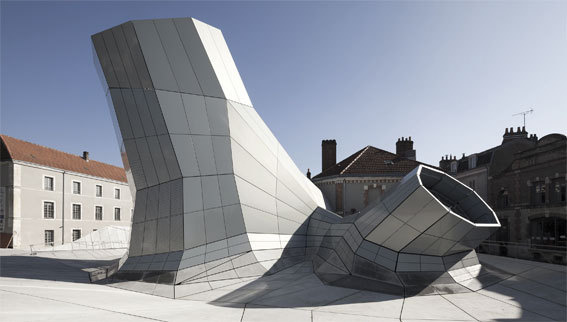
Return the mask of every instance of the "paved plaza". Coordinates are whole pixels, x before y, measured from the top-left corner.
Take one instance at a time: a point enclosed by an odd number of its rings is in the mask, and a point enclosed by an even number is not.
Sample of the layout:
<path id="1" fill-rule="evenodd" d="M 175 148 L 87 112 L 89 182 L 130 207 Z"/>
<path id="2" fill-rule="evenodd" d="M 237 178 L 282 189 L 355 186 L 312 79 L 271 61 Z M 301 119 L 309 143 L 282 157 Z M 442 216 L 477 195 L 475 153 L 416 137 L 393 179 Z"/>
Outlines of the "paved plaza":
<path id="1" fill-rule="evenodd" d="M 566 321 L 566 272 L 564 266 L 553 265 L 479 254 L 482 264 L 502 272 L 500 280 L 485 281 L 486 285 L 475 285 L 483 288 L 475 292 L 405 297 L 324 285 L 313 273 L 311 262 L 304 262 L 274 275 L 254 278 L 223 286 L 219 284 L 215 289 L 176 299 L 164 298 L 121 289 L 107 285 L 90 283 L 88 270 L 109 264 L 124 254 L 124 250 L 39 253 L 33 257 L 24 252 L 5 251 L 1 256 L 0 301 L 3 321 L 67 321 L 118 320 L 122 321 L 139 320 L 178 321 L 182 320 L 201 321 L 427 321 Z"/>

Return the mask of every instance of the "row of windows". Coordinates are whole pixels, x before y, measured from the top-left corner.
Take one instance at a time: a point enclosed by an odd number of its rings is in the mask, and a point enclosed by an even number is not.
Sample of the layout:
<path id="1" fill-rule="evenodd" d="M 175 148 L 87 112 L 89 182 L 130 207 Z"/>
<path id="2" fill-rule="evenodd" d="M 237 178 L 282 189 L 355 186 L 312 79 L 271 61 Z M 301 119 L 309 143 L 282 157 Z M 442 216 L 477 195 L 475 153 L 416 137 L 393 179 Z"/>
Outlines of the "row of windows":
<path id="1" fill-rule="evenodd" d="M 54 177 L 44 176 L 44 190 L 51 191 L 55 190 L 54 189 Z M 73 181 L 73 194 L 81 194 L 81 182 L 77 181 Z M 103 192 L 103 188 L 102 185 L 95 185 L 95 196 L 98 197 L 102 197 Z M 121 192 L 119 188 L 115 188 L 114 191 L 114 198 L 116 199 L 120 199 L 121 197 Z"/>
<path id="2" fill-rule="evenodd" d="M 50 201 L 44 201 L 43 205 L 44 219 L 54 219 L 54 202 Z M 72 218 L 75 220 L 82 220 L 82 204 L 72 204 Z M 95 206 L 95 220 L 103 220 L 103 206 Z M 121 208 L 114 208 L 114 221 L 121 221 Z"/>
<path id="3" fill-rule="evenodd" d="M 46 246 L 53 246 L 54 244 L 54 230 L 45 230 L 44 233 L 44 242 Z M 73 229 L 72 232 L 72 240 L 75 241 L 81 238 L 81 230 L 79 229 Z"/>

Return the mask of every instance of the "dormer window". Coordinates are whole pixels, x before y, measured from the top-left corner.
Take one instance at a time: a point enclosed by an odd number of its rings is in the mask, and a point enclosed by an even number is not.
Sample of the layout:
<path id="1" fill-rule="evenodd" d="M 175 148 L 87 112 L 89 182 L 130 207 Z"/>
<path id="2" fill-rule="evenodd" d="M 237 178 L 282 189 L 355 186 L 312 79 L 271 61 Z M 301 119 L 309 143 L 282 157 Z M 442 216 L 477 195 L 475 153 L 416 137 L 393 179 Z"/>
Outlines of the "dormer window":
<path id="1" fill-rule="evenodd" d="M 468 159 L 468 168 L 471 169 L 476 168 L 477 164 L 477 155 L 475 154 L 471 155 L 470 155 Z"/>

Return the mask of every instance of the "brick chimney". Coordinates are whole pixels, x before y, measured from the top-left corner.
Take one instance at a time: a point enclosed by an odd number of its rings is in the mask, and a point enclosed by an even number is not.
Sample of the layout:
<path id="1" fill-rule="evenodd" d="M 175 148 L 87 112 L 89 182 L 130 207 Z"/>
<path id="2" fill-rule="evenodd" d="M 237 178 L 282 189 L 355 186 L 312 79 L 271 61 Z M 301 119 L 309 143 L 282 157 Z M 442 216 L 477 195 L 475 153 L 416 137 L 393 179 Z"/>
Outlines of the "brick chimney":
<path id="1" fill-rule="evenodd" d="M 446 156 L 442 156 L 442 158 L 439 162 L 439 169 L 440 167 L 443 171 L 448 172 L 450 171 L 450 165 L 452 157 L 453 156 L 449 157 L 449 155 L 444 155 Z"/>
<path id="2" fill-rule="evenodd" d="M 83 151 L 83 153 L 82 157 L 85 161 L 89 161 L 89 152 L 87 151 Z"/>
<path id="3" fill-rule="evenodd" d="M 333 140 L 322 140 L 322 167 L 321 171 L 324 171 L 332 166 L 336 164 L 336 144 L 337 146 L 336 140 L 332 139 Z"/>
<path id="4" fill-rule="evenodd" d="M 510 129 L 506 128 L 503 136 L 503 140 L 502 143 L 517 139 L 527 139 L 528 137 L 528 133 L 525 128 L 526 127 L 517 127 L 516 133 L 515 131 L 514 133 L 514 128 L 510 126 Z"/>
<path id="5" fill-rule="evenodd" d="M 408 138 L 398 138 L 398 140 L 396 143 L 396 154 L 399 156 L 407 158 L 412 160 L 416 160 L 416 152 L 413 148 L 413 142 L 410 135 L 410 137 Z"/>

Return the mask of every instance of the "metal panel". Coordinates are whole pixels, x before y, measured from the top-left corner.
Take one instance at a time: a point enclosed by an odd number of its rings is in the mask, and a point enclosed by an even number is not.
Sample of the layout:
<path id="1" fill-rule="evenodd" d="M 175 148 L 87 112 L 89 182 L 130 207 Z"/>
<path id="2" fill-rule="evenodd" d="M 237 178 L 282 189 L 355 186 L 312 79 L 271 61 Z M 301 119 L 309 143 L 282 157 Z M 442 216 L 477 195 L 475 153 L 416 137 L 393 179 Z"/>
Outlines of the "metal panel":
<path id="1" fill-rule="evenodd" d="M 137 36 L 133 26 L 133 22 L 128 22 L 121 25 L 126 41 L 130 51 L 134 66 L 135 66 L 136 72 L 141 84 L 141 88 L 148 89 L 152 89 L 154 88 L 143 56 L 141 50 Z"/>
<path id="2" fill-rule="evenodd" d="M 159 143 L 158 137 L 154 136 L 150 136 L 152 137 L 147 137 L 147 141 L 152 159 L 154 165 L 156 170 L 159 182 L 162 183 L 170 180 L 168 170 L 164 158 L 164 154 Z"/>
<path id="3" fill-rule="evenodd" d="M 91 37 L 95 51 L 96 51 L 99 62 L 107 83 L 108 87 L 119 87 L 118 81 L 107 50 L 101 33 L 97 33 Z"/>
<path id="4" fill-rule="evenodd" d="M 157 96 L 161 109 L 162 113 L 164 117 L 168 132 L 171 134 L 189 134 L 189 128 L 185 111 L 183 104 L 181 100 L 181 94 L 174 92 L 160 91 L 156 91 Z"/>
<path id="5" fill-rule="evenodd" d="M 212 141 L 210 136 L 192 135 L 191 137 L 195 151 L 196 156 L 199 168 L 200 175 L 211 175 L 216 174 L 216 169 L 213 150 Z"/>
<path id="6" fill-rule="evenodd" d="M 225 228 L 224 219 L 222 208 L 212 208 L 204 211 L 205 217 L 205 227 L 206 237 L 207 243 L 209 243 L 223 239 L 227 237 Z"/>
<path id="7" fill-rule="evenodd" d="M 159 104 L 157 96 L 155 91 L 144 90 L 144 92 L 148 106 L 148 109 L 152 118 L 153 123 L 157 134 L 159 135 L 164 134 L 168 134 L 167 129 L 163 115 L 161 111 L 161 108 Z"/>
<path id="8" fill-rule="evenodd" d="M 224 220 L 225 222 L 227 237 L 231 237 L 246 233 L 246 229 L 242 213 L 241 206 L 237 204 L 238 205 L 234 205 L 223 207 Z"/>
<path id="9" fill-rule="evenodd" d="M 171 139 L 176 156 L 176 158 L 179 162 L 181 173 L 184 177 L 192 176 L 196 176 L 200 174 L 191 137 L 188 135 L 171 135 Z"/>
<path id="10" fill-rule="evenodd" d="M 208 118 L 205 103 L 205 98 L 201 96 L 186 94 L 182 93 L 182 100 L 187 117 L 191 134 L 210 135 L 210 131 Z"/>
<path id="11" fill-rule="evenodd" d="M 201 177 L 203 193 L 203 202 L 205 210 L 211 208 L 216 208 L 221 206 L 221 200 L 220 195 L 219 184 L 217 176 L 205 176 Z"/>
<path id="12" fill-rule="evenodd" d="M 116 43 L 122 64 L 127 75 L 130 88 L 141 88 L 141 84 L 136 71 L 132 57 L 129 50 L 128 45 L 123 32 L 122 26 L 117 26 L 111 29 Z"/>
<path id="13" fill-rule="evenodd" d="M 172 216 L 170 219 L 170 230 L 169 234 L 170 242 L 170 251 L 176 251 L 183 250 L 184 240 L 183 233 L 184 235 L 184 225 L 183 221 L 184 215 L 179 215 L 177 216 Z"/>
<path id="14" fill-rule="evenodd" d="M 206 244 L 205 231 L 205 227 L 204 214 L 202 210 L 197 212 L 189 213 L 184 214 L 184 245 L 185 249 L 188 249 L 202 245 Z"/>
<path id="15" fill-rule="evenodd" d="M 122 137 L 125 140 L 134 138 L 130 122 L 122 95 L 121 90 L 112 88 L 110 90 L 110 96 L 111 96 L 116 116 Z"/>
<path id="16" fill-rule="evenodd" d="M 152 220 L 144 223 L 144 237 L 142 245 L 142 254 L 145 255 L 150 254 L 154 254 L 156 249 L 157 227 L 157 220 Z"/>
<path id="17" fill-rule="evenodd" d="M 110 59 L 117 79 L 119 87 L 126 88 L 130 86 L 126 72 L 118 51 L 117 45 L 111 30 L 109 29 L 102 32 L 103 39 Z"/>
<path id="18" fill-rule="evenodd" d="M 220 97 L 224 97 L 222 90 L 203 45 L 194 25 L 192 19 L 182 18 L 172 19 L 177 28 L 181 40 L 194 70 L 203 93 L 205 96 Z"/>
<path id="19" fill-rule="evenodd" d="M 148 70 L 154 86 L 157 89 L 172 91 L 179 91 L 179 89 L 164 51 L 159 36 L 152 20 L 141 20 L 139 21 L 133 21 L 134 28 L 136 32 L 140 47 L 145 59 Z"/>
<path id="20" fill-rule="evenodd" d="M 184 213 L 193 212 L 199 210 L 203 210 L 203 201 L 202 192 L 201 177 L 192 177 L 190 178 L 183 178 L 183 185 L 184 207 Z"/>
<path id="21" fill-rule="evenodd" d="M 238 192 L 236 188 L 236 184 L 235 182 L 234 175 L 222 175 L 218 177 L 221 200 L 222 205 L 225 206 L 239 203 Z"/>
<path id="22" fill-rule="evenodd" d="M 152 186 L 158 184 L 158 180 L 156 172 L 146 139 L 144 138 L 140 138 L 135 140 L 137 149 L 140 157 L 141 162 L 143 167 L 146 180 L 148 186 Z"/>
<path id="23" fill-rule="evenodd" d="M 158 138 L 165 162 L 170 179 L 175 179 L 181 177 L 181 172 L 177 158 L 172 143 L 170 136 L 166 135 L 159 135 Z"/>
<path id="24" fill-rule="evenodd" d="M 170 183 L 168 182 L 159 185 L 159 200 L 158 213 L 158 217 L 169 217 L 170 215 L 170 205 L 171 207 L 170 198 Z"/>
<path id="25" fill-rule="evenodd" d="M 214 156 L 216 168 L 218 174 L 227 174 L 233 172 L 232 159 L 232 154 L 230 141 L 230 137 L 226 136 L 212 136 L 212 140 Z"/>
<path id="26" fill-rule="evenodd" d="M 159 218 L 157 222 L 157 242 L 156 253 L 160 253 L 169 252 L 170 234 L 170 221 L 169 216 L 165 218 Z"/>
<path id="27" fill-rule="evenodd" d="M 133 89 L 132 91 L 140 120 L 142 124 L 144 132 L 146 136 L 152 136 L 156 135 L 156 133 L 151 114 L 148 107 L 144 93 L 143 89 Z"/>
<path id="28" fill-rule="evenodd" d="M 202 95 L 198 82 L 189 60 L 180 39 L 172 19 L 156 19 L 154 23 L 162 43 L 170 65 L 181 92 Z"/>

